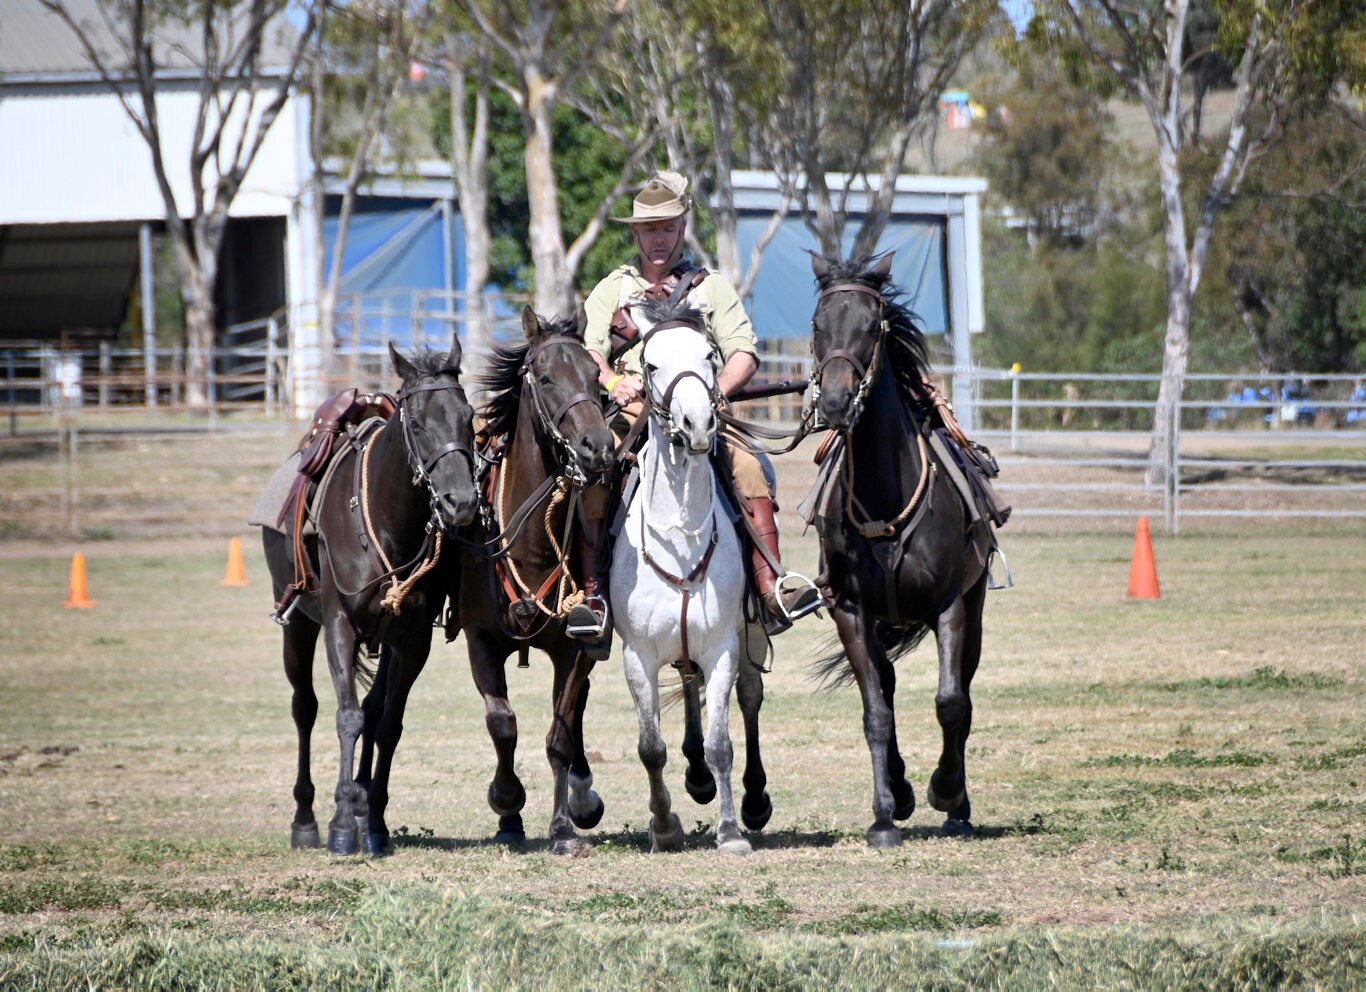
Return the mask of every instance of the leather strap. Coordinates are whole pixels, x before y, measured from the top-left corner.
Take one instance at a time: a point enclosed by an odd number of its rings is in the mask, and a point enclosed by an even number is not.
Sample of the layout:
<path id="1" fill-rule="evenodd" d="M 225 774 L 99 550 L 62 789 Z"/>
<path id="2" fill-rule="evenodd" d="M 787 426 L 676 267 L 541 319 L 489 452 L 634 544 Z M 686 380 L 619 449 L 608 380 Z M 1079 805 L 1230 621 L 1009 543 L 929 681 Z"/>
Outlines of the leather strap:
<path id="1" fill-rule="evenodd" d="M 719 533 L 714 512 L 712 518 L 712 529 L 708 545 L 699 561 L 686 576 L 677 576 L 664 569 L 649 553 L 646 538 L 645 513 L 641 512 L 641 555 L 660 578 L 681 591 L 682 595 L 681 624 L 681 641 L 683 669 L 683 677 L 687 679 L 695 676 L 696 668 L 691 659 L 688 643 L 687 615 L 692 582 L 703 580 L 719 540 Z"/>

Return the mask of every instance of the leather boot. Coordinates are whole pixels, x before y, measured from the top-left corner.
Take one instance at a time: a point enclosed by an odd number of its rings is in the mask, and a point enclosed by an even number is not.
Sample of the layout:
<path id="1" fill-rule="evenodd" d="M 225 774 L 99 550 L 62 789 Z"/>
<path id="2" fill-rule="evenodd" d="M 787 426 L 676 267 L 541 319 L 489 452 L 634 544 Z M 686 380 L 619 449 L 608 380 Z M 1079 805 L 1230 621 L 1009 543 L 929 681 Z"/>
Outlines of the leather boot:
<path id="1" fill-rule="evenodd" d="M 822 604 L 819 593 L 809 581 L 797 588 L 780 588 L 778 575 L 770 563 L 770 557 L 781 566 L 778 531 L 774 513 L 774 500 L 767 498 L 750 498 L 748 509 L 757 535 L 768 555 L 759 547 L 752 548 L 751 561 L 756 587 L 768 617 L 765 627 L 770 634 L 781 632 L 791 626 L 792 621 L 814 611 Z M 784 571 L 781 577 L 786 578 L 790 573 Z"/>
<path id="2" fill-rule="evenodd" d="M 584 601 L 572 608 L 566 619 L 566 634 L 583 642 L 584 651 L 595 660 L 605 660 L 610 653 L 611 639 L 608 602 L 606 597 L 607 583 L 599 564 L 599 549 L 603 520 L 585 520 L 579 530 L 579 549 L 584 578 L 583 583 Z"/>

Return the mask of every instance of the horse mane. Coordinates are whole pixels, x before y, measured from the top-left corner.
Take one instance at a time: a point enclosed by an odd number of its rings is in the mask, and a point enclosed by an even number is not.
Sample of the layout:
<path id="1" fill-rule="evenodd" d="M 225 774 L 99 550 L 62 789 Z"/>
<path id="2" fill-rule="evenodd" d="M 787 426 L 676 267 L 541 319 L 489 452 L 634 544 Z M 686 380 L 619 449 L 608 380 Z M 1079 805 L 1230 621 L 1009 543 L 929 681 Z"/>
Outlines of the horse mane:
<path id="1" fill-rule="evenodd" d="M 477 379 L 478 384 L 488 397 L 481 411 L 486 421 L 486 430 L 490 436 L 511 436 L 514 432 L 520 407 L 522 371 L 526 363 L 531 342 L 507 346 L 494 344 L 492 355 L 485 370 Z M 541 329 L 537 339 L 541 341 L 557 337 L 570 337 L 581 340 L 582 336 L 575 317 L 555 317 L 548 320 L 538 317 Z"/>
<path id="2" fill-rule="evenodd" d="M 450 356 L 449 351 L 441 351 L 422 345 L 415 349 L 408 357 L 410 362 L 419 375 L 435 377 L 444 374 L 459 375 L 460 370 L 459 366 L 452 366 L 449 361 Z"/>
<path id="3" fill-rule="evenodd" d="M 705 314 L 701 309 L 689 304 L 686 298 L 672 301 L 667 298 L 655 299 L 646 298 L 640 305 L 642 313 L 652 326 L 669 321 L 685 325 L 702 334 L 705 330 Z"/>
<path id="4" fill-rule="evenodd" d="M 826 274 L 815 277 L 819 291 L 840 283 L 853 283 L 877 290 L 885 302 L 884 313 L 889 332 L 886 338 L 888 359 L 898 383 L 919 393 L 923 379 L 929 376 L 928 346 L 918 318 L 903 300 L 905 292 L 888 279 L 872 270 L 881 256 L 867 255 L 844 261 L 831 261 Z"/>

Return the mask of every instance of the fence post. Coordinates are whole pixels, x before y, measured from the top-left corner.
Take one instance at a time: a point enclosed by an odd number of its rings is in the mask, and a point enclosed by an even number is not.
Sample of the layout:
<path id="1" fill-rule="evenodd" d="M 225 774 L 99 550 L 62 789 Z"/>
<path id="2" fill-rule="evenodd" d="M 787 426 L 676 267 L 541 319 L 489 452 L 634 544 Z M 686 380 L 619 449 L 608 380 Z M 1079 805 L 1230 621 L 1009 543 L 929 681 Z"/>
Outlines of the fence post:
<path id="1" fill-rule="evenodd" d="M 215 430 L 217 425 L 217 385 L 215 369 L 215 349 L 211 348 L 208 355 L 208 360 L 206 364 L 206 383 L 209 407 L 208 416 L 208 427 L 210 431 Z"/>
<path id="2" fill-rule="evenodd" d="M 1169 518 L 1168 525 L 1171 533 L 1179 535 L 1180 525 L 1180 457 L 1181 397 L 1178 392 L 1173 405 L 1171 430 L 1169 432 L 1169 456 L 1167 478 L 1167 488 L 1169 496 Z"/>
<path id="3" fill-rule="evenodd" d="M 1011 415 L 1010 438 L 1010 449 L 1013 453 L 1018 450 L 1019 408 L 1020 394 L 1020 381 L 1016 372 L 1011 370 Z"/>
<path id="4" fill-rule="evenodd" d="M 109 378 L 112 373 L 112 362 L 109 342 L 103 341 L 98 344 L 99 359 L 98 364 L 99 377 L 98 392 L 98 405 L 101 410 L 106 409 L 109 403 Z"/>
<path id="5" fill-rule="evenodd" d="M 264 400 L 265 412 L 267 416 L 273 416 L 275 411 L 276 397 L 276 362 L 278 358 L 278 352 L 276 338 L 278 329 L 276 319 L 272 317 L 267 324 L 266 359 Z"/>
<path id="6" fill-rule="evenodd" d="M 16 378 L 16 367 L 14 354 L 12 350 L 6 352 L 6 361 L 9 398 L 9 432 L 12 436 L 17 435 L 17 401 Z"/>

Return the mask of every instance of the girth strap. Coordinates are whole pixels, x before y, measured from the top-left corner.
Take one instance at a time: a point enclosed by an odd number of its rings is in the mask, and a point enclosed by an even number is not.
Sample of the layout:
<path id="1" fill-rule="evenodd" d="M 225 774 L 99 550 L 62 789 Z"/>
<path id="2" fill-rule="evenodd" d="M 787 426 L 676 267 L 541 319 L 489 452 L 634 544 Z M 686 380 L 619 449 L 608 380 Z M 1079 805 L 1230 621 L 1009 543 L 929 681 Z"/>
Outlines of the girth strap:
<path id="1" fill-rule="evenodd" d="M 641 555 L 660 578 L 682 592 L 681 625 L 681 647 L 684 679 L 692 678 L 696 672 L 696 667 L 692 661 L 689 650 L 687 617 L 692 583 L 703 580 L 719 540 L 719 533 L 715 515 L 712 515 L 712 529 L 708 545 L 699 561 L 686 576 L 676 576 L 665 569 L 649 554 L 646 538 L 645 514 L 642 506 L 641 521 Z"/>

